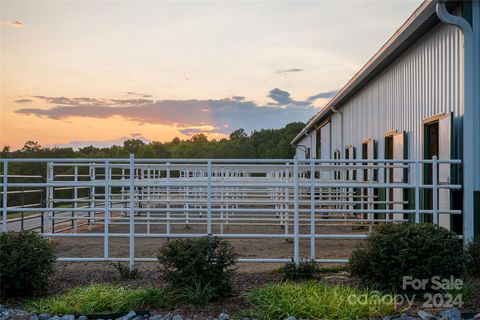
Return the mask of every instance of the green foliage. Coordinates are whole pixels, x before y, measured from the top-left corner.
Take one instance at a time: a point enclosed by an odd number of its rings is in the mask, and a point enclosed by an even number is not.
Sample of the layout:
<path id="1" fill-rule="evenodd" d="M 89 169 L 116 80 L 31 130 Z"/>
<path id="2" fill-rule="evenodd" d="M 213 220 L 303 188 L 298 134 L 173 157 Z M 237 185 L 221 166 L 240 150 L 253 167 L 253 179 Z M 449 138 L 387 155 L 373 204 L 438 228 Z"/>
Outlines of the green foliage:
<path id="1" fill-rule="evenodd" d="M 476 277 L 480 277 L 480 239 L 476 239 L 476 240 L 472 242 L 467 245 L 466 250 L 468 257 L 468 262 L 466 265 L 466 271 L 468 275 Z"/>
<path id="2" fill-rule="evenodd" d="M 137 289 L 131 289 L 115 285 L 93 284 L 88 286 L 75 288 L 63 294 L 51 297 L 28 302 L 25 307 L 28 311 L 37 313 L 64 314 L 76 313 L 85 314 L 111 312 L 124 312 L 134 310 L 149 308 L 165 308 L 169 307 L 174 299 L 174 295 L 164 290 L 152 287 Z"/>
<path id="3" fill-rule="evenodd" d="M 194 305 L 203 306 L 207 305 L 209 302 L 215 298 L 216 290 L 208 283 L 203 283 L 200 281 L 196 281 L 193 286 L 188 285 L 183 288 L 180 296 L 181 298 L 194 304 Z"/>
<path id="4" fill-rule="evenodd" d="M 176 240 L 171 242 L 162 248 L 158 256 L 160 264 L 159 270 L 163 279 L 173 288 L 182 289 L 186 287 L 190 287 L 194 288 L 199 284 L 208 284 L 214 291 L 214 297 L 216 298 L 231 291 L 231 281 L 237 256 L 228 242 L 217 237 L 203 237 L 205 238 L 194 239 Z"/>
<path id="5" fill-rule="evenodd" d="M 120 262 L 116 262 L 118 263 L 111 263 L 111 266 L 117 271 L 119 275 L 122 280 L 127 280 L 136 279 L 140 277 L 141 273 L 140 269 L 135 265 L 131 270 L 128 265 L 123 264 Z"/>
<path id="6" fill-rule="evenodd" d="M 146 143 L 138 139 L 125 140 L 122 146 L 115 145 L 107 148 L 99 148 L 92 146 L 83 147 L 77 151 L 67 147 L 56 147 L 50 148 L 41 146 L 37 141 L 27 141 L 22 149 L 13 152 L 9 146 L 4 146 L 0 154 L 0 158 L 128 158 L 132 152 L 138 158 L 155 158 L 159 159 L 174 158 L 274 158 L 289 159 L 294 156 L 295 150 L 289 143 L 305 124 L 300 122 L 287 124 L 284 128 L 276 129 L 267 129 L 255 131 L 249 135 L 242 129 L 235 130 L 228 139 L 210 140 L 203 134 L 197 134 L 186 140 L 175 138 L 171 141 L 162 143 L 157 141 Z M 33 175 L 45 178 L 46 172 L 46 163 L 11 162 L 9 166 L 9 175 Z M 29 194 L 27 201 L 24 201 L 22 193 L 8 195 L 8 206 L 16 206 L 23 204 L 39 203 L 43 200 L 40 193 Z M 59 198 L 72 198 L 71 190 L 58 190 L 55 195 Z M 55 169 L 56 174 L 73 174 L 73 168 L 69 167 Z M 86 197 L 88 190 L 83 188 L 79 193 L 78 197 Z M 79 168 L 79 175 L 88 174 L 88 168 Z M 23 182 L 13 178 L 13 182 Z M 12 191 L 19 190 L 12 187 Z"/>
<path id="7" fill-rule="evenodd" d="M 284 266 L 281 270 L 285 279 L 292 280 L 300 280 L 311 279 L 315 276 L 316 272 L 316 268 L 317 266 L 315 260 L 301 260 L 298 265 L 292 260 Z"/>
<path id="8" fill-rule="evenodd" d="M 141 158 L 272 158 L 291 159 L 295 153 L 295 149 L 290 145 L 290 141 L 299 133 L 305 124 L 300 122 L 288 123 L 284 128 L 276 129 L 264 129 L 252 132 L 249 136 L 242 128 L 232 132 L 228 139 L 210 140 L 203 134 L 195 134 L 190 139 L 182 140 L 175 138 L 171 141 L 162 143 L 157 141 L 146 143 L 138 139 L 125 140 L 122 146 L 114 146 L 106 148 L 99 148 L 92 146 L 83 147 L 76 151 L 71 148 L 58 147 L 50 148 L 43 147 L 37 141 L 27 141 L 22 149 L 15 151 L 11 151 L 9 146 L 5 146 L 0 154 L 1 157 L 18 158 L 68 158 L 72 157 L 85 158 L 126 158 L 132 153 Z M 10 170 L 27 175 L 28 167 L 23 164 L 15 164 Z M 33 171 L 28 173 L 45 175 L 45 170 L 39 170 L 35 167 Z"/>
<path id="9" fill-rule="evenodd" d="M 463 248 L 456 235 L 443 228 L 430 224 L 418 224 L 405 223 L 401 224 L 385 224 L 376 229 L 359 248 L 353 252 L 350 261 L 351 273 L 362 281 L 366 286 L 384 290 L 409 291 L 413 288 L 402 289 L 403 276 L 410 276 L 414 279 L 430 279 L 434 276 L 440 276 L 441 278 L 458 277 L 462 275 L 466 259 Z M 432 288 L 427 287 L 427 291 Z"/>
<path id="10" fill-rule="evenodd" d="M 345 286 L 328 286 L 318 282 L 311 281 L 300 283 L 283 283 L 270 285 L 266 287 L 254 289 L 246 295 L 247 301 L 251 304 L 251 308 L 248 313 L 251 317 L 255 317 L 265 320 L 270 320 L 285 319 L 289 317 L 294 317 L 298 319 L 307 318 L 312 320 L 321 319 L 343 319 L 376 318 L 390 314 L 395 311 L 393 296 L 387 295 L 382 295 L 377 292 L 370 292 L 366 290 L 361 290 Z"/>
<path id="11" fill-rule="evenodd" d="M 0 295 L 2 299 L 4 298 L 30 296 L 38 293 L 46 288 L 48 284 L 48 280 L 53 271 L 53 264 L 55 260 L 53 245 L 47 239 L 43 239 L 38 233 L 31 231 L 10 231 L 0 234 Z"/>

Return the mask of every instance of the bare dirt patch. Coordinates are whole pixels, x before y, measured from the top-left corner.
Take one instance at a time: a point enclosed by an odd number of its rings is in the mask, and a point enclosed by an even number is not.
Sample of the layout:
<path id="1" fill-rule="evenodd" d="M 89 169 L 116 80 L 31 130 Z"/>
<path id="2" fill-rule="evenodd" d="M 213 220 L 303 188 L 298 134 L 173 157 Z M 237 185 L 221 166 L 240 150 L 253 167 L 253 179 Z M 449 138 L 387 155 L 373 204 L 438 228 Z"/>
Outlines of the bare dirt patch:
<path id="1" fill-rule="evenodd" d="M 228 240 L 232 245 L 241 258 L 285 258 L 289 259 L 293 257 L 293 241 L 284 239 L 266 238 L 236 238 Z M 80 257 L 84 258 L 103 257 L 104 251 L 104 237 L 57 237 L 52 238 L 56 246 L 56 252 L 58 257 Z M 334 259 L 344 259 L 349 258 L 352 251 L 360 244 L 362 240 L 350 239 L 317 239 L 315 242 L 317 258 Z M 112 234 L 129 234 L 129 225 L 109 225 L 110 236 L 108 242 L 109 257 L 125 258 L 129 256 L 129 237 L 116 237 Z M 235 234 L 285 234 L 284 228 L 277 225 L 266 226 L 262 225 L 224 225 L 224 233 Z M 168 238 L 145 238 L 135 237 L 135 257 L 143 257 L 154 258 L 160 248 L 168 242 Z M 345 225 L 320 225 L 316 227 L 316 234 L 364 234 L 365 230 Z M 171 225 L 171 234 L 197 234 L 206 232 L 206 225 L 192 225 L 187 228 L 183 225 Z M 277 268 L 280 264 L 262 263 L 240 263 L 238 268 L 242 271 L 264 271 Z M 300 239 L 300 254 L 302 258 L 308 258 L 310 254 L 310 239 Z M 103 233 L 104 229 L 103 225 L 99 224 L 79 230 L 79 233 Z M 150 225 L 150 233 L 165 233 L 165 225 Z M 145 234 L 147 226 L 143 225 L 136 225 L 135 229 L 136 233 Z M 309 226 L 301 226 L 301 234 L 309 234 Z M 217 225 L 212 232 L 220 233 Z M 293 231 L 290 225 L 289 229 L 290 235 Z"/>

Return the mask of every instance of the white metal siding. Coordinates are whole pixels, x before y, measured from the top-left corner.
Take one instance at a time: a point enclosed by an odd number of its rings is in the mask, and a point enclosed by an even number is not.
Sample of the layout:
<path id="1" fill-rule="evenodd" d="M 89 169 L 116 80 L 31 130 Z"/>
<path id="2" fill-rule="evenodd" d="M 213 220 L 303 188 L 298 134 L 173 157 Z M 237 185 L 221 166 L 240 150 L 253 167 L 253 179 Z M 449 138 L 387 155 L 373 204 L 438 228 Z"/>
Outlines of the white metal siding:
<path id="1" fill-rule="evenodd" d="M 459 29 L 449 25 L 439 24 L 420 39 L 407 51 L 359 92 L 341 107 L 344 119 L 343 129 L 345 145 L 354 145 L 357 149 L 357 157 L 361 156 L 360 150 L 362 140 L 369 138 L 376 139 L 378 146 L 378 158 L 384 158 L 384 133 L 392 130 L 405 131 L 407 136 L 408 159 L 423 158 L 423 119 L 441 113 L 453 112 L 454 120 L 454 132 L 452 138 L 454 142 L 454 157 L 461 158 L 461 127 L 463 111 L 463 97 L 461 93 L 463 86 L 463 35 Z M 334 114 L 332 118 L 332 150 L 341 149 L 341 135 L 340 114 Z"/>

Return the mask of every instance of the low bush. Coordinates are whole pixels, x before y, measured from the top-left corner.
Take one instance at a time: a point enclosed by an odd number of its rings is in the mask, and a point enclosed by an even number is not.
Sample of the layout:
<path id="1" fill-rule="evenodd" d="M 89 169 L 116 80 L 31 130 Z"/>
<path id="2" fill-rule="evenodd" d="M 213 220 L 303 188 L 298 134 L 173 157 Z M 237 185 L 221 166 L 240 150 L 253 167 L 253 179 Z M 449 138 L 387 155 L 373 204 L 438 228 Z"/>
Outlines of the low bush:
<path id="1" fill-rule="evenodd" d="M 55 259 L 53 246 L 47 239 L 43 239 L 38 233 L 31 231 L 21 231 L 17 232 L 11 231 L 4 233 L 0 233 L 0 298 L 3 299 L 14 297 L 20 297 L 31 296 L 40 293 L 45 290 L 48 284 L 48 280 L 53 271 L 53 266 Z"/>
<path id="2" fill-rule="evenodd" d="M 194 288 L 198 283 L 207 284 L 213 289 L 215 298 L 227 293 L 231 291 L 231 281 L 237 256 L 228 242 L 216 237 L 204 237 L 206 238 L 177 240 L 171 242 L 161 249 L 158 258 L 160 264 L 159 271 L 163 279 L 173 288 L 181 290 L 186 287 L 190 287 Z"/>
<path id="3" fill-rule="evenodd" d="M 311 279 L 315 276 L 316 272 L 317 266 L 316 262 L 312 260 L 301 260 L 298 265 L 292 260 L 280 269 L 285 279 L 290 280 L 302 280 Z"/>
<path id="4" fill-rule="evenodd" d="M 480 277 L 480 238 L 475 241 L 472 242 L 467 245 L 466 250 L 468 257 L 468 261 L 466 265 L 466 269 L 467 275 L 475 277 Z"/>
<path id="5" fill-rule="evenodd" d="M 28 311 L 38 313 L 61 314 L 67 314 L 74 313 L 85 314 L 111 312 L 124 312 L 134 310 L 149 308 L 165 308 L 170 306 L 174 298 L 173 294 L 161 289 L 152 287 L 139 289 L 131 289 L 124 287 L 114 285 L 95 284 L 87 286 L 75 288 L 63 294 L 42 299 L 30 301 L 25 306 Z"/>
<path id="6" fill-rule="evenodd" d="M 446 279 L 452 276 L 461 278 L 467 257 L 460 242 L 455 234 L 443 228 L 430 224 L 418 224 L 404 223 L 402 224 L 386 224 L 378 227 L 359 248 L 353 252 L 350 261 L 351 274 L 360 279 L 363 284 L 375 289 L 412 292 L 413 288 L 409 287 L 403 288 L 403 277 L 409 276 L 413 279 L 427 279 L 429 282 L 424 290 L 414 291 L 431 291 L 432 277 L 437 276 Z"/>
<path id="7" fill-rule="evenodd" d="M 122 280 L 130 280 L 139 278 L 141 274 L 140 270 L 135 264 L 132 269 L 127 265 L 120 263 L 122 262 L 119 262 L 115 263 L 111 263 L 111 265 L 117 272 Z"/>
<path id="8" fill-rule="evenodd" d="M 194 304 L 194 305 L 203 306 L 207 305 L 211 300 L 215 298 L 215 289 L 209 283 L 205 283 L 197 282 L 192 286 L 188 286 L 184 287 L 179 296 L 184 300 L 188 301 Z"/>
<path id="9" fill-rule="evenodd" d="M 289 317 L 294 317 L 298 319 L 307 318 L 312 320 L 321 319 L 350 319 L 382 317 L 395 312 L 394 297 L 390 295 L 381 295 L 377 292 L 370 292 L 366 290 L 361 290 L 345 286 L 328 286 L 318 282 L 311 281 L 302 283 L 283 283 L 270 285 L 266 287 L 254 289 L 246 295 L 246 300 L 250 303 L 251 307 L 247 313 L 248 316 L 259 318 L 263 320 L 270 320 L 285 319 Z"/>

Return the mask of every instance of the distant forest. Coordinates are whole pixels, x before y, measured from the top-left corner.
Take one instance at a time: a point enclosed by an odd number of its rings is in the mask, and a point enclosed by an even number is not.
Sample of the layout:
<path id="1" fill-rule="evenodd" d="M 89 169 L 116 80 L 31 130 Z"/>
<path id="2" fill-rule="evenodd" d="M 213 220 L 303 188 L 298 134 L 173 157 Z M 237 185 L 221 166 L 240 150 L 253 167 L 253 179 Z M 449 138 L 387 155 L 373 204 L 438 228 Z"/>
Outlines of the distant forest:
<path id="1" fill-rule="evenodd" d="M 295 149 L 290 145 L 290 141 L 298 134 L 305 124 L 301 122 L 293 122 L 280 129 L 264 129 L 247 134 L 242 128 L 231 133 L 228 139 L 210 140 L 203 134 L 197 134 L 186 140 L 175 138 L 169 142 L 159 142 L 155 141 L 147 143 L 137 139 L 125 140 L 122 146 L 115 145 L 110 147 L 102 148 L 91 146 L 84 147 L 76 150 L 70 147 L 55 147 L 51 148 L 43 147 L 36 141 L 27 141 L 21 150 L 11 151 L 9 146 L 4 146 L 0 154 L 1 158 L 69 158 L 73 157 L 84 158 L 124 158 L 133 153 L 138 158 L 257 158 L 273 158 L 288 159 L 294 157 Z"/>

